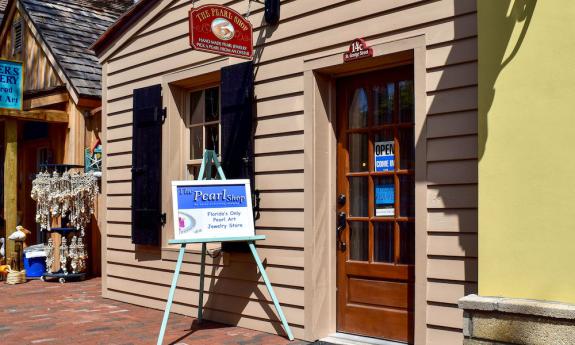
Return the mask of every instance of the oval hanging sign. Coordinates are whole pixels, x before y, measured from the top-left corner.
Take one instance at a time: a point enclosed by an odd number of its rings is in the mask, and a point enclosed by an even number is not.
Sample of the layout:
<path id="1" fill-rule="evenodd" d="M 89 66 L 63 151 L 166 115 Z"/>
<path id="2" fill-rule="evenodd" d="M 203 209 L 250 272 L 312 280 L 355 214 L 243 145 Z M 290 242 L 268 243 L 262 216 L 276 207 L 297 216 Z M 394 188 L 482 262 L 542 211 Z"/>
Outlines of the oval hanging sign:
<path id="1" fill-rule="evenodd" d="M 216 54 L 251 59 L 253 55 L 253 35 L 251 23 L 236 11 L 224 6 L 207 4 L 193 9 L 189 12 L 190 34 L 190 43 L 193 48 L 200 51 L 210 52 Z"/>

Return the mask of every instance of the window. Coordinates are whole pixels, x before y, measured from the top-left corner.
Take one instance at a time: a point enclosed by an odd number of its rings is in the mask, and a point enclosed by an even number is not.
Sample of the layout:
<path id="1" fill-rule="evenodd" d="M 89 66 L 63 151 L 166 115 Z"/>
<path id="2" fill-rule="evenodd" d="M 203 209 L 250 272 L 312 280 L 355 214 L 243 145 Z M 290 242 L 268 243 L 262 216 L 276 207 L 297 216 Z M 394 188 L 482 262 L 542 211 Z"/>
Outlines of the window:
<path id="1" fill-rule="evenodd" d="M 190 92 L 187 98 L 187 106 L 186 131 L 188 147 L 185 160 L 186 162 L 188 178 L 192 179 L 197 176 L 202 160 L 204 150 L 215 150 L 220 158 L 221 145 L 220 136 L 220 90 L 218 86 Z"/>
<path id="2" fill-rule="evenodd" d="M 23 41 L 23 23 L 22 19 L 17 19 L 19 20 L 14 21 L 12 28 L 12 38 L 13 48 L 12 55 L 16 55 L 22 51 Z"/>

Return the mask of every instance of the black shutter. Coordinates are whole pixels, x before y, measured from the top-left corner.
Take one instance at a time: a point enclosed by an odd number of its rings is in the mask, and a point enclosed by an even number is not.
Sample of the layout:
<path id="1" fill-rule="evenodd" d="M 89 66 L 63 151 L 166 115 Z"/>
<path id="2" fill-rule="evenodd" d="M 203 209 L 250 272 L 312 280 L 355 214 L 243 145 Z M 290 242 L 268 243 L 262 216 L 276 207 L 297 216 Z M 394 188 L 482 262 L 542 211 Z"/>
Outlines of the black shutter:
<path id="1" fill-rule="evenodd" d="M 222 142 L 222 166 L 227 179 L 250 179 L 253 187 L 253 111 L 254 86 L 253 66 L 252 61 L 221 68 L 221 120 Z"/>
<path id="2" fill-rule="evenodd" d="M 221 122 L 222 144 L 222 167 L 227 179 L 250 179 L 252 191 L 254 188 L 254 182 L 253 133 L 254 129 L 253 124 L 254 74 L 253 62 L 246 62 L 222 68 L 221 73 Z M 244 243 L 227 242 L 222 244 L 223 250 L 229 252 L 249 252 L 248 246 Z"/>
<path id="3" fill-rule="evenodd" d="M 161 241 L 161 160 L 163 111 L 162 104 L 162 89 L 159 85 L 133 90 L 133 136 L 132 151 L 133 155 L 132 172 L 132 243 L 140 245 L 159 245 Z"/>

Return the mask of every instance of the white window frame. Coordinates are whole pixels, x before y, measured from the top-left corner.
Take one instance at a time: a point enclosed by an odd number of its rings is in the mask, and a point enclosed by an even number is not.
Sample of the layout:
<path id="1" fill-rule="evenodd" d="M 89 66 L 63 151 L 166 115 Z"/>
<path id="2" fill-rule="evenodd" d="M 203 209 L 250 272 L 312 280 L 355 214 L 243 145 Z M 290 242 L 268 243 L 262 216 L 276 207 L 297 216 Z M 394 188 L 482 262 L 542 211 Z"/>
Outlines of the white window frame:
<path id="1" fill-rule="evenodd" d="M 192 174 L 192 168 L 197 167 L 199 171 L 199 168 L 202 162 L 202 157 L 195 159 L 191 159 L 191 128 L 202 127 L 203 134 L 202 151 L 205 149 L 207 140 L 207 135 L 206 127 L 212 125 L 218 124 L 218 158 L 221 162 L 222 135 L 221 130 L 221 89 L 219 83 L 213 83 L 197 88 L 186 90 L 185 97 L 185 110 L 184 125 L 185 129 L 184 134 L 184 143 L 185 143 L 183 164 L 184 174 L 187 179 L 192 179 L 197 177 Z M 211 89 L 214 88 L 218 88 L 219 97 L 218 98 L 219 102 L 218 109 L 219 112 L 217 121 L 205 122 L 205 90 Z M 202 109 L 203 117 L 202 121 L 192 125 L 191 122 L 192 113 L 191 97 L 193 93 L 199 92 L 200 90 L 202 92 L 202 96 L 200 100 L 204 109 Z"/>

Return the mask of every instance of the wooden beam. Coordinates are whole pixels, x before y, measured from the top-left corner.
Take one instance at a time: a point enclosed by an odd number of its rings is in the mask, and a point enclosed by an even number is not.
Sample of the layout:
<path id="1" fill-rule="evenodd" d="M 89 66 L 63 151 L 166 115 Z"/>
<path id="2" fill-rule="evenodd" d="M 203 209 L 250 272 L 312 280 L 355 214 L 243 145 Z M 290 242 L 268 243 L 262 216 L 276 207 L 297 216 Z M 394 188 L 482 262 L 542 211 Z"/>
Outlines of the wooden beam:
<path id="1" fill-rule="evenodd" d="M 62 92 L 62 93 L 43 96 L 33 98 L 24 100 L 24 109 L 31 109 L 44 107 L 56 104 L 65 103 L 69 100 L 69 96 L 67 92 Z"/>
<path id="2" fill-rule="evenodd" d="M 37 110 L 22 111 L 16 110 L 0 110 L 0 118 L 7 118 L 23 120 L 28 120 L 48 122 L 59 123 L 67 123 L 69 118 L 67 111 L 47 110 L 42 110 Z"/>
<path id="3" fill-rule="evenodd" d="M 4 212 L 6 232 L 6 249 L 5 254 L 8 259 L 14 251 L 15 245 L 14 241 L 7 240 L 10 235 L 16 231 L 17 213 L 17 174 L 18 166 L 17 155 L 18 149 L 17 145 L 18 137 L 18 121 L 14 119 L 10 119 L 4 122 L 5 139 L 4 182 Z"/>
<path id="4" fill-rule="evenodd" d="M 81 98 L 78 103 L 78 107 L 89 108 L 97 108 L 102 106 L 102 102 L 101 99 L 87 98 Z"/>

